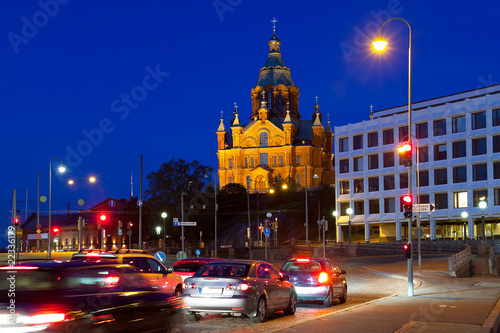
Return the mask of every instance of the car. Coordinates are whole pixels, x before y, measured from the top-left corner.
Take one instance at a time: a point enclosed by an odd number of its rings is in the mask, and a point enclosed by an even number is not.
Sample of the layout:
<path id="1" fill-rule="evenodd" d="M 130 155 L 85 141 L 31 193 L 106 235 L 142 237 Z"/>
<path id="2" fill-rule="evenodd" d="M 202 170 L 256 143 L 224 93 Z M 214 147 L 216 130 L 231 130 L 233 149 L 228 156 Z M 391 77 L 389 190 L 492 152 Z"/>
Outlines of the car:
<path id="1" fill-rule="evenodd" d="M 107 252 L 100 250 L 83 250 L 73 254 L 70 261 L 76 261 L 95 262 L 100 261 L 113 262 L 131 265 L 137 267 L 139 272 L 144 280 L 150 281 L 154 282 L 156 288 L 160 289 L 165 293 L 171 295 L 181 296 L 183 279 L 180 275 L 173 272 L 171 268 L 168 269 L 153 256 L 142 250 L 121 249 L 114 252 Z"/>
<path id="2" fill-rule="evenodd" d="M 347 302 L 347 282 L 344 276 L 346 270 L 340 270 L 330 259 L 324 258 L 319 259 L 309 258 L 295 258 L 285 262 L 279 272 L 284 275 L 288 275 L 290 280 L 294 284 L 297 293 L 298 301 L 310 301 L 321 302 L 327 307 L 333 306 L 333 300 L 337 297 L 341 304 Z"/>
<path id="3" fill-rule="evenodd" d="M 220 260 L 207 263 L 192 276 L 185 280 L 183 286 L 183 305 L 188 321 L 199 321 L 202 315 L 217 314 L 224 314 L 236 316 L 249 316 L 253 322 L 259 323 L 265 321 L 268 316 L 276 311 L 283 311 L 287 315 L 292 315 L 296 312 L 297 296 L 294 285 L 288 281 L 288 276 L 282 276 L 277 269 L 267 262 L 255 260 Z"/>
<path id="4" fill-rule="evenodd" d="M 35 262 L 18 265 L 0 267 L 0 331 L 4 333 L 17 332 L 166 332 L 178 331 L 183 322 L 180 297 L 167 297 L 151 283 L 142 279 L 135 266 L 105 262 L 61 261 L 51 261 L 49 262 Z"/>
<path id="5" fill-rule="evenodd" d="M 216 260 L 221 260 L 216 258 L 187 258 L 176 261 L 172 267 L 173 272 L 181 276 L 184 280 L 188 277 L 192 276 L 204 265 L 209 262 Z"/>

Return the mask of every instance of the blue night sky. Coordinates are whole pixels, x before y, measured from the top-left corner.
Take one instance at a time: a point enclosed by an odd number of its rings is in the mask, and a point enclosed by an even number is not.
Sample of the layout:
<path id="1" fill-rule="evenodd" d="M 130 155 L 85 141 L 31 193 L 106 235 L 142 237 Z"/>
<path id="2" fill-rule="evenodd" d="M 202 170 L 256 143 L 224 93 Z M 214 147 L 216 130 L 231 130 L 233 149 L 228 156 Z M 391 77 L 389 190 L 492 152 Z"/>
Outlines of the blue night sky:
<path id="1" fill-rule="evenodd" d="M 13 188 L 18 192 L 17 204 L 23 218 L 28 188 L 28 213 L 36 212 L 37 175 L 40 171 L 41 195 L 49 195 L 49 160 L 58 156 L 69 168 L 69 175 L 80 183 L 71 188 L 56 175 L 57 160 L 53 161 L 52 207 L 57 213 L 78 209 L 77 199 L 85 199 L 84 210 L 109 197 L 124 198 L 130 195 L 130 175 L 134 176 L 134 196 L 139 192 L 140 154 L 144 154 L 144 188 L 146 175 L 171 158 L 181 158 L 216 167 L 216 132 L 222 110 L 228 127 L 234 102 L 238 102 L 240 118 L 247 123 L 251 109 L 250 93 L 267 58 L 273 16 L 278 20 L 276 33 L 281 41 L 281 53 L 295 83 L 300 89 L 300 113 L 303 118 L 311 119 L 316 95 L 324 115 L 329 112 L 333 127 L 369 119 L 369 104 L 378 110 L 407 103 L 408 30 L 405 24 L 395 20 L 384 27 L 383 35 L 392 44 L 384 56 L 372 54 L 369 42 L 387 18 L 399 16 L 411 22 L 413 36 L 413 102 L 469 90 L 500 82 L 498 19 L 500 2 L 495 0 L 463 1 L 374 0 L 368 1 L 258 1 L 240 0 L 174 1 L 74 1 L 64 0 L 18 1 L 8 0 L 0 4 L 1 108 L 0 218 L 1 240 L 6 238 L 5 229 L 10 222 Z M 98 183 L 90 186 L 83 180 L 90 175 L 96 175 Z M 47 214 L 48 204 L 43 202 L 40 213 Z"/>

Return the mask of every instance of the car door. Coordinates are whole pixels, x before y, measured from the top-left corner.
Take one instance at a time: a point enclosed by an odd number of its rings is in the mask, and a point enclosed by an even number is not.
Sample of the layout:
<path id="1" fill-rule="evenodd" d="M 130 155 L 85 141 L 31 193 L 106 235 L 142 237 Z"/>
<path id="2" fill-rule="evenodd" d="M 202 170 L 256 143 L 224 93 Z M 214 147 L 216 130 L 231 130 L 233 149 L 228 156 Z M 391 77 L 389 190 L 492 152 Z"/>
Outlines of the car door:
<path id="1" fill-rule="evenodd" d="M 269 264 L 272 275 L 276 281 L 277 287 L 277 298 L 278 296 L 277 302 L 279 309 L 283 309 L 287 307 L 289 303 L 290 288 L 290 284 L 288 281 L 284 281 L 281 277 L 281 275 L 277 269 L 273 266 Z"/>
<path id="2" fill-rule="evenodd" d="M 147 261 L 150 267 L 156 281 L 158 281 L 157 287 L 169 295 L 174 295 L 176 287 L 181 282 L 182 278 L 175 279 L 176 274 L 168 274 L 166 269 L 159 261 L 154 258 L 147 258 Z"/>
<path id="3" fill-rule="evenodd" d="M 343 294 L 343 279 L 341 273 L 341 271 L 337 266 L 330 262 L 326 262 L 328 263 L 327 269 L 328 268 L 328 266 L 332 276 L 332 283 L 333 293 L 335 297 L 340 296 Z"/>
<path id="4" fill-rule="evenodd" d="M 160 285 L 160 282 L 158 278 L 157 279 L 158 275 L 153 273 L 151 267 L 147 261 L 147 257 L 136 257 L 133 256 L 129 257 L 124 257 L 122 261 L 123 263 L 131 265 L 137 268 L 139 276 L 140 276 L 140 280 L 144 289 L 158 289 Z"/>
<path id="5" fill-rule="evenodd" d="M 272 272 L 271 266 L 265 263 L 260 263 L 257 267 L 257 277 L 261 285 L 266 292 L 268 299 L 268 305 L 267 303 L 268 308 L 273 309 L 279 308 L 279 292 L 277 280 L 278 277 L 274 274 Z"/>

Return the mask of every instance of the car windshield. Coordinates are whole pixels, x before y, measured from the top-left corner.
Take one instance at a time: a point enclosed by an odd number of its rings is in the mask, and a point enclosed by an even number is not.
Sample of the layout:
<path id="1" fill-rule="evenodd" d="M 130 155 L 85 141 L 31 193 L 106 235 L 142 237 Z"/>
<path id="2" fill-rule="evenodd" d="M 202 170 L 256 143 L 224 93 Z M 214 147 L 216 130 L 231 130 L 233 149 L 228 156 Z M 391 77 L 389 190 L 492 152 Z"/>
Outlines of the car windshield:
<path id="1" fill-rule="evenodd" d="M 232 277 L 230 276 L 239 277 L 243 277 L 247 276 L 250 266 L 251 265 L 246 264 L 236 263 L 232 263 L 221 263 L 207 264 L 194 275 L 195 276 L 223 277 Z"/>
<path id="2" fill-rule="evenodd" d="M 293 272 L 311 272 L 320 271 L 321 269 L 321 264 L 318 262 L 303 262 L 289 261 L 291 262 L 286 262 L 283 266 L 282 271 Z"/>
<path id="3" fill-rule="evenodd" d="M 204 264 L 205 266 L 205 262 L 179 262 L 172 267 L 174 272 L 197 272 Z"/>

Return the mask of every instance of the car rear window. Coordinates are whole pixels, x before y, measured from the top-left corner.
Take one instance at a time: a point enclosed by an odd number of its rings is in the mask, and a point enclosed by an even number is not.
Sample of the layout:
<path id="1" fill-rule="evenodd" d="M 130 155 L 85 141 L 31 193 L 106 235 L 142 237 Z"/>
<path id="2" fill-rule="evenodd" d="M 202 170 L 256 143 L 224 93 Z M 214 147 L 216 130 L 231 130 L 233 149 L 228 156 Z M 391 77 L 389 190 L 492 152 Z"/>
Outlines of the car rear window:
<path id="1" fill-rule="evenodd" d="M 207 264 L 194 275 L 195 276 L 220 277 L 232 277 L 230 276 L 239 277 L 247 277 L 250 266 L 246 264 L 230 263 L 217 264 L 217 263 L 213 264 Z"/>
<path id="2" fill-rule="evenodd" d="M 304 271 L 311 272 L 320 271 L 321 269 L 321 264 L 318 262 L 300 262 L 290 261 L 292 262 L 287 262 L 283 265 L 282 270 L 282 271 L 295 272 L 299 272 Z"/>
<path id="3" fill-rule="evenodd" d="M 205 262 L 179 262 L 172 267 L 174 272 L 197 272 L 202 266 L 206 264 Z"/>

